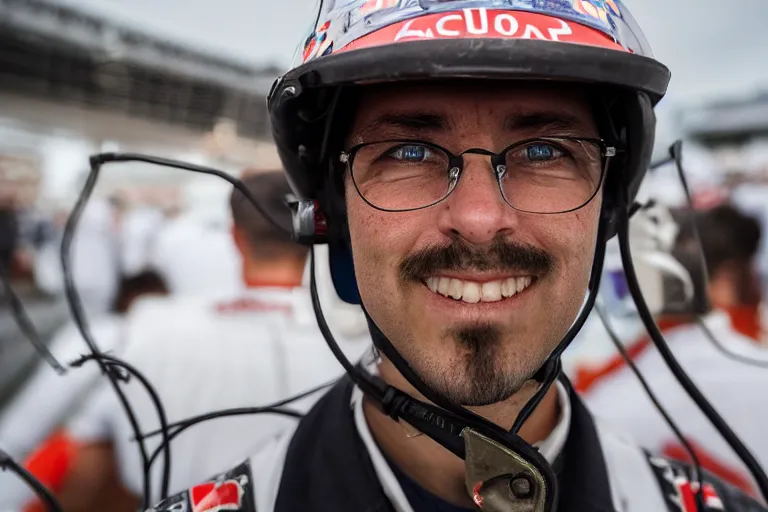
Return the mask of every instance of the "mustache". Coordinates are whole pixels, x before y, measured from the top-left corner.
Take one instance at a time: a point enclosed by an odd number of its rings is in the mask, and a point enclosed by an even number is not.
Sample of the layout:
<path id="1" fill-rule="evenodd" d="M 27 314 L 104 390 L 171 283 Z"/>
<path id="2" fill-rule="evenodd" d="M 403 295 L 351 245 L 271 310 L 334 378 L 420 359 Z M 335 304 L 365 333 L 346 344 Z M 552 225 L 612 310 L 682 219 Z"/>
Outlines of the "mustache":
<path id="1" fill-rule="evenodd" d="M 428 247 L 406 257 L 399 265 L 400 278 L 406 282 L 420 282 L 440 271 L 479 271 L 524 272 L 539 276 L 552 272 L 555 265 L 555 258 L 542 249 L 528 244 L 513 242 L 497 236 L 489 246 L 475 246 L 462 239 L 456 239 L 445 244 Z"/>

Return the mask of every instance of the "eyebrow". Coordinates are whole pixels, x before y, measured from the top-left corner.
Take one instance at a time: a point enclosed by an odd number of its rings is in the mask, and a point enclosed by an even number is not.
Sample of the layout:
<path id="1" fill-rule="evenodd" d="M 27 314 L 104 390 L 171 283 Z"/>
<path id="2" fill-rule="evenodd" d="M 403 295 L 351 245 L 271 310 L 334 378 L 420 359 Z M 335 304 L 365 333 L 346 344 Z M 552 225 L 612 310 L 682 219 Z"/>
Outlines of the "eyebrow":
<path id="1" fill-rule="evenodd" d="M 447 130 L 448 124 L 444 117 L 431 112 L 413 112 L 386 113 L 376 118 L 365 126 L 360 132 L 362 134 L 370 134 L 375 133 L 383 129 L 393 129 L 414 130 L 436 132 L 443 132 Z"/>
<path id="2" fill-rule="evenodd" d="M 517 113 L 509 114 L 506 118 L 504 124 L 504 128 L 509 131 L 527 131 L 550 132 L 571 132 L 575 133 L 582 132 L 590 128 L 586 121 L 575 115 L 564 112 L 548 112 Z"/>
<path id="3" fill-rule="evenodd" d="M 516 112 L 508 114 L 504 121 L 504 130 L 512 132 L 535 132 L 565 135 L 575 135 L 582 134 L 590 128 L 585 120 L 573 114 L 557 111 L 539 111 L 535 112 Z M 408 111 L 404 112 L 385 113 L 375 118 L 359 131 L 358 137 L 376 134 L 383 130 L 424 131 L 435 133 L 448 131 L 452 126 L 451 121 L 442 115 L 426 111 Z"/>

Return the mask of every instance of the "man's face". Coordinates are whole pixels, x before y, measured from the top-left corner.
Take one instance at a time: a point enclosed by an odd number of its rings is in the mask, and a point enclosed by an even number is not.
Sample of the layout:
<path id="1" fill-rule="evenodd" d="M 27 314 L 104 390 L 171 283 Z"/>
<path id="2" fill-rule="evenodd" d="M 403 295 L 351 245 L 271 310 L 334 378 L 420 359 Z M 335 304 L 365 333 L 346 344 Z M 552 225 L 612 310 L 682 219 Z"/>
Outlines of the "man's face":
<path id="1" fill-rule="evenodd" d="M 361 298 L 373 320 L 429 387 L 465 406 L 487 405 L 507 399 L 529 380 L 566 333 L 583 303 L 593 258 L 600 206 L 600 195 L 575 212 L 546 215 L 519 212 L 504 201 L 488 155 L 465 154 L 462 174 L 457 186 L 445 200 L 427 208 L 408 212 L 386 212 L 372 207 L 360 197 L 348 172 L 344 183 L 352 249 Z M 513 143 L 537 137 L 599 137 L 586 96 L 572 88 L 518 88 L 512 85 L 490 84 L 459 85 L 409 84 L 364 90 L 345 147 L 397 138 L 435 143 L 457 155 L 470 147 L 499 152 Z M 542 205 L 558 196 L 556 188 L 536 199 Z"/>

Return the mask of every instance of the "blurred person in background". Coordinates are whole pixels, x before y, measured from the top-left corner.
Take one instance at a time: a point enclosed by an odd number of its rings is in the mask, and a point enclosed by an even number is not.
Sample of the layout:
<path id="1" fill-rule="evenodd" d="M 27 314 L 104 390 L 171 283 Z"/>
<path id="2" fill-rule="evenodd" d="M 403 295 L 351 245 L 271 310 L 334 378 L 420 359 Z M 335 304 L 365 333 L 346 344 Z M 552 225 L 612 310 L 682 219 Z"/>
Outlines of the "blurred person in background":
<path id="1" fill-rule="evenodd" d="M 93 319 L 110 311 L 117 295 L 121 277 L 119 220 L 122 212 L 122 205 L 108 198 L 94 198 L 85 208 L 75 233 L 71 248 L 71 257 L 73 278 L 88 318 Z M 41 247 L 35 259 L 35 279 L 39 287 L 52 295 L 63 296 L 65 288 L 60 256 L 61 245 L 66 217 L 61 217 L 58 224 L 58 234 Z"/>
<path id="2" fill-rule="evenodd" d="M 71 417 L 87 395 L 101 383 L 103 375 L 95 362 L 87 362 L 81 367 L 69 369 L 66 375 L 60 376 L 44 361 L 39 361 L 27 379 L 0 414 L 0 447 L 15 459 L 24 462 L 26 467 L 50 486 L 61 477 L 61 469 L 75 453 L 75 447 L 64 432 L 58 431 Z M 125 316 L 137 300 L 150 296 L 168 294 L 163 278 L 155 272 L 145 269 L 136 274 L 122 277 L 112 311 L 88 322 L 88 327 L 99 348 L 107 354 L 122 354 L 124 341 L 123 328 Z M 53 355 L 65 366 L 89 352 L 86 344 L 76 326 L 70 322 L 55 335 L 49 347 Z M 0 510 L 17 509 L 28 497 L 28 488 L 12 473 L 2 472 L 0 476 Z"/>
<path id="3" fill-rule="evenodd" d="M 157 262 L 153 261 L 152 257 L 159 240 L 167 216 L 160 207 L 140 203 L 135 205 L 126 212 L 121 223 L 120 235 L 121 247 L 121 264 L 123 274 L 129 276 L 136 275 L 150 268 L 166 276 L 158 267 Z"/>
<path id="4" fill-rule="evenodd" d="M 688 274 L 697 273 L 692 283 L 695 294 L 693 308 L 698 315 L 704 314 L 712 307 L 726 314 L 734 330 L 758 342 L 764 338 L 760 312 L 762 300 L 757 262 L 758 250 L 762 237 L 762 230 L 756 219 L 741 212 L 730 204 L 723 204 L 724 196 L 710 208 L 692 213 L 687 210 L 677 210 L 670 213 L 677 228 L 671 257 L 683 264 Z M 624 366 L 623 359 L 616 352 L 599 318 L 592 314 L 584 328 L 567 352 L 569 364 L 564 366 L 578 391 L 585 391 L 605 376 Z M 641 338 L 627 346 L 630 353 L 640 353 L 649 343 L 642 323 L 637 316 L 633 305 L 628 304 L 628 292 L 617 248 L 609 246 L 601 288 L 601 297 L 611 296 L 609 303 L 619 307 L 624 312 L 609 312 L 614 329 L 625 339 Z M 691 318 L 667 314 L 658 318 L 660 326 L 665 329 L 692 322 Z M 692 228 L 694 220 L 698 225 L 708 278 L 703 277 L 699 247 Z"/>
<path id="5" fill-rule="evenodd" d="M 699 388 L 745 443 L 763 466 L 768 465 L 768 439 L 765 435 L 765 425 L 768 420 L 768 403 L 763 398 L 763 390 L 768 387 L 768 350 L 755 343 L 755 334 L 760 330 L 755 315 L 743 311 L 756 311 L 760 298 L 754 259 L 761 235 L 758 223 L 729 205 L 721 205 L 709 210 L 675 214 L 679 229 L 671 255 L 687 270 L 694 293 L 693 301 L 665 304 L 657 318 L 657 322 L 677 359 Z M 687 452 L 657 411 L 622 358 L 618 355 L 600 368 L 580 374 L 574 385 L 583 395 L 587 406 L 599 417 L 612 423 L 634 436 L 637 443 L 655 453 L 690 462 Z M 665 408 L 680 427 L 704 468 L 755 496 L 754 484 L 740 461 L 676 381 L 647 337 L 643 337 L 627 346 L 627 351 Z M 699 318 L 727 352 L 756 361 L 756 366 L 726 356 L 697 324 Z M 701 246 L 707 261 L 708 284 L 702 271 L 700 249 L 693 232 L 694 220 L 701 234 Z M 668 282 L 674 296 L 681 283 L 671 278 Z"/>
<path id="6" fill-rule="evenodd" d="M 170 293 L 176 296 L 195 296 L 214 293 L 233 293 L 243 288 L 239 272 L 240 256 L 230 234 L 224 229 L 209 225 L 190 208 L 183 209 L 178 208 L 169 210 L 167 217 L 158 227 L 150 257 L 154 266 L 167 278 Z"/>
<path id="7" fill-rule="evenodd" d="M 245 291 L 232 294 L 173 295 L 168 298 L 144 301 L 132 311 L 126 323 L 124 359 L 139 369 L 155 387 L 165 407 L 169 422 L 228 408 L 264 405 L 302 392 L 341 376 L 343 371 L 327 347 L 316 323 L 307 286 L 307 250 L 261 217 L 240 192 L 232 192 L 230 204 L 233 224 L 232 237 L 242 257 L 241 273 Z M 84 407 L 67 427 L 67 435 L 78 448 L 64 477 L 50 484 L 67 512 L 83 510 L 135 510 L 143 493 L 143 470 L 134 434 L 112 390 L 106 383 L 88 399 Z M 219 419 L 194 426 L 172 442 L 170 492 L 177 492 L 223 469 L 267 443 L 273 437 L 295 425 L 295 419 L 263 414 Z M 349 359 L 356 360 L 371 346 L 366 321 L 358 309 L 342 303 L 333 290 L 327 262 L 321 254 L 317 270 L 321 298 L 330 325 Z M 284 202 L 290 190 L 283 172 L 245 173 L 244 184 L 287 230 L 290 225 L 290 213 Z M 144 432 L 160 427 L 156 412 L 143 389 L 133 381 L 125 389 Z M 152 500 L 159 499 L 162 464 L 161 456 L 152 470 Z M 305 411 L 315 398 L 310 397 L 291 406 Z M 160 436 L 148 439 L 149 454 L 160 444 Z"/>
<path id="8" fill-rule="evenodd" d="M 696 297 L 708 297 L 712 307 L 726 312 L 730 318 L 732 326 L 736 331 L 757 341 L 763 339 L 763 329 L 760 318 L 760 306 L 762 302 L 761 281 L 757 258 L 763 232 L 758 220 L 741 212 L 731 204 L 722 204 L 706 211 L 680 216 L 679 224 L 682 228 L 674 256 L 688 268 L 697 268 L 699 246 L 693 231 L 693 221 L 698 225 L 703 253 L 706 259 L 708 282 L 704 289 L 704 279 L 694 278 L 693 283 L 696 288 Z M 699 310 L 707 306 L 700 304 Z"/>
<path id="9" fill-rule="evenodd" d="M 766 198 L 768 194 L 768 183 L 758 177 L 757 180 L 749 179 L 732 187 L 729 194 L 731 202 L 744 212 L 756 218 L 760 223 L 761 227 L 764 231 L 768 225 L 768 202 Z M 761 240 L 757 258 L 757 267 L 761 273 L 763 295 L 768 294 L 768 237 L 763 236 Z M 768 322 L 768 308 L 764 302 L 762 310 L 761 321 L 764 323 Z M 768 174 L 768 162 L 765 171 L 763 175 Z M 768 344 L 768 339 L 762 341 Z"/>

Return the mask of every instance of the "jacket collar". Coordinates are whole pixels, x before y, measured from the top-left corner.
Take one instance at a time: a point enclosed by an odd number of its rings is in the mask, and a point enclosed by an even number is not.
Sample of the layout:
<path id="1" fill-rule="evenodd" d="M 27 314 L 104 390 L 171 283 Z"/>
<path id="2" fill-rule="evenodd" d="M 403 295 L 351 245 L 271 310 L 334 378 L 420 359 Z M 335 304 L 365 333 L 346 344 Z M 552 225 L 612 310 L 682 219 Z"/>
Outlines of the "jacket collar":
<path id="1" fill-rule="evenodd" d="M 390 512 L 394 510 L 381 485 L 369 453 L 361 439 L 354 421 L 351 398 L 354 387 L 350 379 L 345 377 L 304 418 L 296 431 L 288 449 L 274 512 L 329 510 L 340 512 Z M 613 507 L 606 466 L 597 432 L 591 416 L 567 380 L 562 378 L 568 390 L 572 407 L 570 431 L 560 460 L 555 463 L 555 468 L 559 469 L 560 499 L 558 511 L 601 512 L 613 511 Z"/>
<path id="2" fill-rule="evenodd" d="M 615 511 L 607 471 L 607 467 L 599 437 L 592 416 L 574 390 L 568 379 L 562 376 L 561 380 L 569 391 L 572 408 L 572 416 L 569 435 L 560 460 L 555 464 L 558 474 L 560 489 L 558 512 L 572 511 L 611 512 Z"/>

